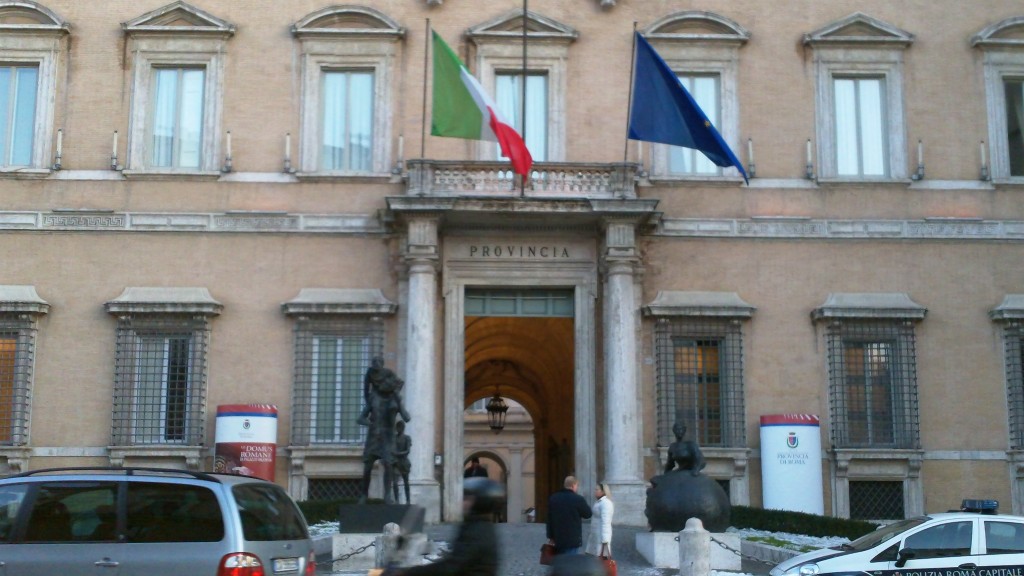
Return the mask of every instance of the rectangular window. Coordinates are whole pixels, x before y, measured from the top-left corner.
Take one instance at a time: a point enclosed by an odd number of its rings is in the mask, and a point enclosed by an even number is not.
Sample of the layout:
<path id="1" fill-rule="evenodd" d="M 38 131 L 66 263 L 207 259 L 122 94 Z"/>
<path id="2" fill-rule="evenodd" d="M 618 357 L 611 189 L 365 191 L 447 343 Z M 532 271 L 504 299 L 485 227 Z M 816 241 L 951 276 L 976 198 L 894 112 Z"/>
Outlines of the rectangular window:
<path id="1" fill-rule="evenodd" d="M 1024 79 L 1005 80 L 1005 86 L 1008 145 L 1010 173 L 1011 176 L 1024 176 Z"/>
<path id="2" fill-rule="evenodd" d="M 855 78 L 834 78 L 836 161 L 838 175 L 859 177 L 884 176 L 888 174 L 887 163 L 885 93 L 884 80 L 880 78 Z"/>
<path id="3" fill-rule="evenodd" d="M 368 171 L 372 169 L 374 86 L 374 73 L 370 71 L 328 71 L 323 73 L 321 157 L 322 171 Z"/>
<path id="4" fill-rule="evenodd" d="M 373 358 L 383 353 L 383 329 L 377 319 L 345 318 L 326 315 L 318 318 L 298 320 L 295 332 L 295 379 L 293 391 L 292 444 L 299 446 L 322 444 L 362 444 L 368 428 L 357 423 L 364 407 L 364 378 Z"/>
<path id="5" fill-rule="evenodd" d="M 205 319 L 169 316 L 165 318 L 125 318 L 120 321 L 118 330 L 114 408 L 114 443 L 118 445 L 158 445 L 162 444 L 199 445 L 202 441 L 205 394 L 205 359 L 208 327 Z"/>
<path id="6" fill-rule="evenodd" d="M 541 73 L 526 73 L 526 117 L 524 141 L 534 161 L 545 161 L 548 157 L 548 75 Z M 523 118 L 523 75 L 515 73 L 500 73 L 496 74 L 496 103 L 500 112 L 520 134 L 524 135 Z"/>
<path id="7" fill-rule="evenodd" d="M 28 408 L 35 330 L 32 323 L 18 318 L 16 314 L 6 318 L 0 315 L 0 446 L 23 445 L 27 442 L 28 428 Z"/>
<path id="8" fill-rule="evenodd" d="M 665 446 L 675 440 L 671 428 L 678 418 L 687 426 L 689 435 L 701 445 L 723 447 L 741 446 L 745 444 L 742 360 L 742 337 L 739 324 L 729 320 L 689 320 L 660 322 L 656 330 L 658 349 L 658 443 Z"/>
<path id="9" fill-rule="evenodd" d="M 363 377 L 370 364 L 369 339 L 364 337 L 339 337 L 327 335 L 318 335 L 313 338 L 312 375 L 313 379 L 311 405 L 311 434 L 314 442 L 336 443 L 360 441 L 361 428 L 356 421 L 363 407 Z"/>
<path id="10" fill-rule="evenodd" d="M 679 80 L 696 102 L 714 126 L 719 127 L 720 93 L 720 80 L 719 75 L 679 75 Z M 722 170 L 699 151 L 694 149 L 671 146 L 669 150 L 669 169 L 671 174 L 720 174 Z"/>
<path id="11" fill-rule="evenodd" d="M 161 336 L 142 336 L 138 341 L 136 394 L 135 398 L 136 428 L 135 438 L 144 443 L 176 443 L 184 440 L 188 408 L 189 387 L 190 339 L 189 335 Z"/>
<path id="12" fill-rule="evenodd" d="M 1007 389 L 1010 443 L 1011 450 L 1019 450 L 1024 449 L 1024 329 L 1016 322 L 1009 322 L 1004 329 L 1004 351 Z"/>
<path id="13" fill-rule="evenodd" d="M 830 326 L 828 336 L 833 445 L 838 448 L 916 448 L 918 444 L 918 409 L 913 327 L 906 323 L 845 322 Z"/>
<path id="14" fill-rule="evenodd" d="M 205 78 L 205 70 L 189 68 L 155 68 L 153 75 L 153 102 L 151 124 L 151 161 L 153 167 L 200 169 L 202 152 Z"/>
<path id="15" fill-rule="evenodd" d="M 904 486 L 902 481 L 851 481 L 849 483 L 849 494 L 850 518 L 862 520 L 896 520 L 905 518 L 904 507 Z"/>
<path id="16" fill-rule="evenodd" d="M 33 66 L 0 66 L 0 134 L 3 138 L 3 149 L 2 166 L 29 166 L 32 162 L 34 139 L 38 76 L 38 68 Z"/>

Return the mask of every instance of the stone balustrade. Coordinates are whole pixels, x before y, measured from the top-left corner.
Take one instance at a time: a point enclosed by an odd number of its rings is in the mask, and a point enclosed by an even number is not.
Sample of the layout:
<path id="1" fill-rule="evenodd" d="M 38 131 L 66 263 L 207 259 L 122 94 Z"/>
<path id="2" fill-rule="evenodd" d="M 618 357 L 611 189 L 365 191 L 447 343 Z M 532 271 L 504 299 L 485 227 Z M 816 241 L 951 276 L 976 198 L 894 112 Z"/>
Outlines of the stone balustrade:
<path id="1" fill-rule="evenodd" d="M 507 162 L 407 160 L 408 178 L 407 194 L 418 196 L 471 196 L 610 199 L 636 199 L 635 179 L 638 168 L 637 164 L 569 163 L 553 162 L 535 163 L 525 187 L 520 187 L 520 178 L 512 172 Z"/>

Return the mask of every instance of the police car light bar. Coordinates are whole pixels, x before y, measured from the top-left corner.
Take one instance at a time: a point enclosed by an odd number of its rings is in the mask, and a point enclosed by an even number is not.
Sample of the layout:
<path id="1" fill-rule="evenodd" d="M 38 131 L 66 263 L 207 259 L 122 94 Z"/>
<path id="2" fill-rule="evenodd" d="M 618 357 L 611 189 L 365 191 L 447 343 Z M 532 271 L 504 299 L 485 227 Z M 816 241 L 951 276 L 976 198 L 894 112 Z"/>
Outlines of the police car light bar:
<path id="1" fill-rule="evenodd" d="M 988 514 L 997 514 L 999 504 L 997 500 L 987 499 L 963 499 L 961 506 L 961 511 Z"/>

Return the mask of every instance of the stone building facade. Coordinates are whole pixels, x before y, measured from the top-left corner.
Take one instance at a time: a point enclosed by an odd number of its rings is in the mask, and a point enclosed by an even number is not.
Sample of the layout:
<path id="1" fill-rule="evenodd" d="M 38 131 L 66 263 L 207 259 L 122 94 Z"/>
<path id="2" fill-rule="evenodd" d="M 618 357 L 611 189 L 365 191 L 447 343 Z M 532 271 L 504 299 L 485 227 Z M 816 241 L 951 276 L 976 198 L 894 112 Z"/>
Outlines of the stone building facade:
<path id="1" fill-rule="evenodd" d="M 956 507 L 964 496 L 998 498 L 1006 511 L 1024 512 L 1024 267 L 1024 9 L 1015 1 L 896 3 L 873 0 L 772 5 L 756 1 L 531 0 L 526 16 L 516 0 L 366 0 L 360 3 L 116 0 L 104 3 L 0 1 L 0 262 L 0 464 L 7 473 L 65 465 L 146 465 L 211 469 L 218 404 L 260 403 L 278 406 L 277 480 L 299 499 L 350 495 L 362 472 L 361 377 L 375 354 L 404 377 L 414 496 L 433 520 L 458 518 L 462 465 L 475 452 L 499 462 L 517 508 L 539 507 L 564 472 L 579 475 L 584 495 L 600 480 L 611 485 L 620 522 L 642 525 L 646 481 L 660 469 L 676 418 L 686 423 L 734 504 L 761 504 L 759 416 L 786 412 L 820 416 L 825 512 L 839 516 L 891 518 Z M 750 183 L 686 150 L 626 140 L 633 22 L 687 85 L 749 171 Z M 442 35 L 525 134 L 537 162 L 528 183 L 514 179 L 492 143 L 430 137 L 428 26 Z M 521 405 L 526 414 L 497 436 L 464 415 L 467 407 L 498 392 Z M 525 25 L 527 74 L 521 74 Z"/>

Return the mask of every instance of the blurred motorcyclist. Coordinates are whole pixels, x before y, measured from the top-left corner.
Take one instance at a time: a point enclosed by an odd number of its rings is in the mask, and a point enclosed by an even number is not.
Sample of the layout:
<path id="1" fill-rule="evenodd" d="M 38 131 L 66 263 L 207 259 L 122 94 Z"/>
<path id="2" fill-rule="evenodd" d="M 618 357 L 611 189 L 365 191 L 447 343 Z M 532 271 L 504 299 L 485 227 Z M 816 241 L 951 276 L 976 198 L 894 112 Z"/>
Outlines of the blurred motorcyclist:
<path id="1" fill-rule="evenodd" d="M 497 576 L 500 562 L 497 532 L 492 521 L 494 512 L 505 505 L 506 492 L 503 485 L 484 477 L 472 477 L 464 480 L 463 493 L 463 520 L 448 554 L 434 563 L 406 568 L 390 568 L 381 576 Z"/>

